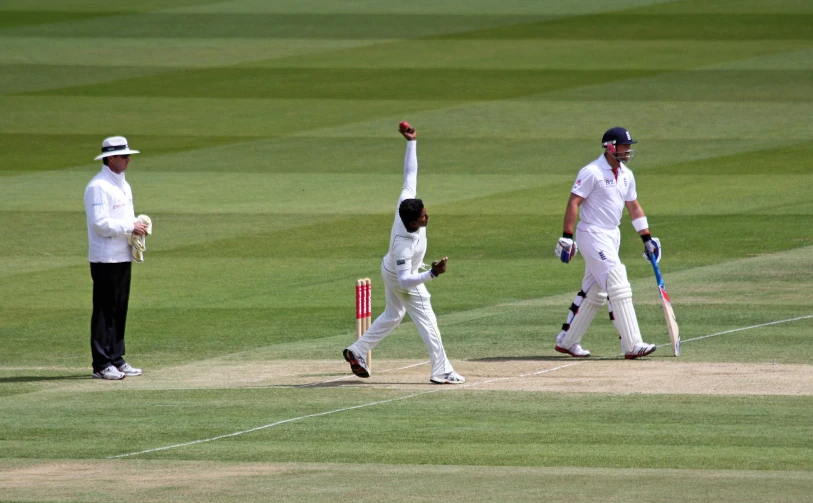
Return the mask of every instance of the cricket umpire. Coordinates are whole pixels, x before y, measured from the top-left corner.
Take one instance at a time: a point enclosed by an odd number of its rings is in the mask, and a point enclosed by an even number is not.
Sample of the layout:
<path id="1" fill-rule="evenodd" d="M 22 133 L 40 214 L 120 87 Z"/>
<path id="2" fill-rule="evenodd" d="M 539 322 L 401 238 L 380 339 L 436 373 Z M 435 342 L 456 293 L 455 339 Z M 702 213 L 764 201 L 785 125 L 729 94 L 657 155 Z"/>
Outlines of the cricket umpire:
<path id="1" fill-rule="evenodd" d="M 356 342 L 343 351 L 344 359 L 351 364 L 351 372 L 360 377 L 369 377 L 369 368 L 363 356 L 398 327 L 404 316 L 408 312 L 428 350 L 431 364 L 430 382 L 436 384 L 462 384 L 466 379 L 455 372 L 447 357 L 425 283 L 436 278 L 446 270 L 447 257 L 433 263 L 429 270 L 419 273 L 427 248 L 426 228 L 429 218 L 421 199 L 416 198 L 418 166 L 415 130 L 406 123 L 402 123 L 400 131 L 407 141 L 404 165 L 404 182 L 391 232 L 389 252 L 383 259 L 381 268 L 386 298 L 386 309 Z"/>
<path id="2" fill-rule="evenodd" d="M 128 234 L 146 235 L 147 225 L 136 220 L 133 204 L 132 190 L 124 177 L 132 155 L 140 152 L 129 148 L 126 137 L 117 136 L 106 138 L 102 144 L 101 154 L 94 159 L 104 161 L 101 170 L 90 182 L 85 189 L 84 200 L 87 222 L 90 270 L 93 283 L 93 309 L 91 321 L 92 378 L 118 380 L 128 376 L 142 375 L 142 370 L 132 367 L 124 360 L 125 348 L 124 339 L 131 280 L 132 250 L 128 242 Z"/>
<path id="3" fill-rule="evenodd" d="M 625 128 L 615 127 L 605 132 L 602 138 L 603 155 L 581 169 L 571 190 L 564 217 L 563 234 L 556 245 L 555 254 L 563 263 L 569 263 L 581 249 L 586 265 L 581 288 L 570 307 L 567 319 L 556 339 L 555 350 L 576 357 L 588 357 L 591 353 L 580 346 L 580 342 L 600 307 L 607 301 L 610 316 L 620 336 L 622 352 L 628 360 L 648 355 L 656 350 L 656 346 L 643 342 L 632 302 L 632 290 L 627 278 L 626 269 L 619 259 L 620 235 L 619 226 L 624 206 L 628 211 L 634 228 L 643 240 L 646 259 L 653 254 L 660 260 L 660 241 L 650 235 L 647 219 L 642 208 L 638 202 L 634 175 L 626 165 L 635 155 L 630 145 L 637 143 Z M 577 227 L 576 219 L 581 216 Z"/>

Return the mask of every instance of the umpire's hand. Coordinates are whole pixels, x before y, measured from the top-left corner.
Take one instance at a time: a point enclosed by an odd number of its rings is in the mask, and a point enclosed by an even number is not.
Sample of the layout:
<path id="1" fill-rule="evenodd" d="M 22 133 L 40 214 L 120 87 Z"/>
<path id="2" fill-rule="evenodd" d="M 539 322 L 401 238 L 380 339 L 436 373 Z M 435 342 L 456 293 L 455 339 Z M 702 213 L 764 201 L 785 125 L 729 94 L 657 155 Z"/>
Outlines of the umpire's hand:
<path id="1" fill-rule="evenodd" d="M 135 221 L 134 224 L 133 234 L 138 235 L 146 235 L 147 233 L 147 226 L 146 224 L 139 221 Z"/>

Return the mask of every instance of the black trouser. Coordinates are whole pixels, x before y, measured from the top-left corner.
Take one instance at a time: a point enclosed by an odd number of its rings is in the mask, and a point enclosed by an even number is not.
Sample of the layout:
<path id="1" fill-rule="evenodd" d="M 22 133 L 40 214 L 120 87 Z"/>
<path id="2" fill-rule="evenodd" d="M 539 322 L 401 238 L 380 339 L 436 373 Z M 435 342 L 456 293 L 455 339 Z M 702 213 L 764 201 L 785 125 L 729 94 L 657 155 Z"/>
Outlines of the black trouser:
<path id="1" fill-rule="evenodd" d="M 91 322 L 91 341 L 92 363 L 94 371 L 102 370 L 111 364 L 118 367 L 124 364 L 125 345 L 124 339 L 131 278 L 131 261 L 120 263 L 90 263 L 91 276 L 93 280 L 93 310 Z"/>

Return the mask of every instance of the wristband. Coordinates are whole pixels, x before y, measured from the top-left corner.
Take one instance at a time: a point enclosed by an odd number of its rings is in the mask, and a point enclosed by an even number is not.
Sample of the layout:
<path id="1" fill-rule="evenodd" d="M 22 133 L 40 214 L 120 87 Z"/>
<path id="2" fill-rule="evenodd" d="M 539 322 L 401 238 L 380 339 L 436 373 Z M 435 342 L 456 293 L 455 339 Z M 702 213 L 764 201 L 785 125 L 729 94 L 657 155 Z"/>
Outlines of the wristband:
<path id="1" fill-rule="evenodd" d="M 438 277 L 430 267 L 429 271 L 430 278 L 432 278 L 433 279 Z"/>
<path id="2" fill-rule="evenodd" d="M 645 216 L 639 218 L 632 221 L 632 224 L 636 231 L 637 232 L 639 232 L 643 230 L 648 229 L 648 224 L 647 219 Z"/>
<path id="3" fill-rule="evenodd" d="M 564 232 L 563 234 L 563 238 L 570 239 L 574 238 L 572 233 L 568 233 Z"/>
<path id="4" fill-rule="evenodd" d="M 648 233 L 646 234 L 641 235 L 642 241 L 645 243 L 651 240 L 651 234 Z"/>

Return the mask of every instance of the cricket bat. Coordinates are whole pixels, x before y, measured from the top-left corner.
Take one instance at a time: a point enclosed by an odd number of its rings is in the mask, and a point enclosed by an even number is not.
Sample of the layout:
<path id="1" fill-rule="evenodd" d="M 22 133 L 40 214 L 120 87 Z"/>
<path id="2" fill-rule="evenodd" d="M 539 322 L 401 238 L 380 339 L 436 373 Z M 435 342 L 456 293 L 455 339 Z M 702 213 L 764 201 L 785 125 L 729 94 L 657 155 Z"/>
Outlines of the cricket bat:
<path id="1" fill-rule="evenodd" d="M 655 256 L 651 255 L 650 260 L 653 267 L 659 289 L 659 293 L 667 327 L 672 346 L 673 356 L 680 356 L 680 335 L 679 330 L 669 296 L 666 290 L 662 276 Z"/>

